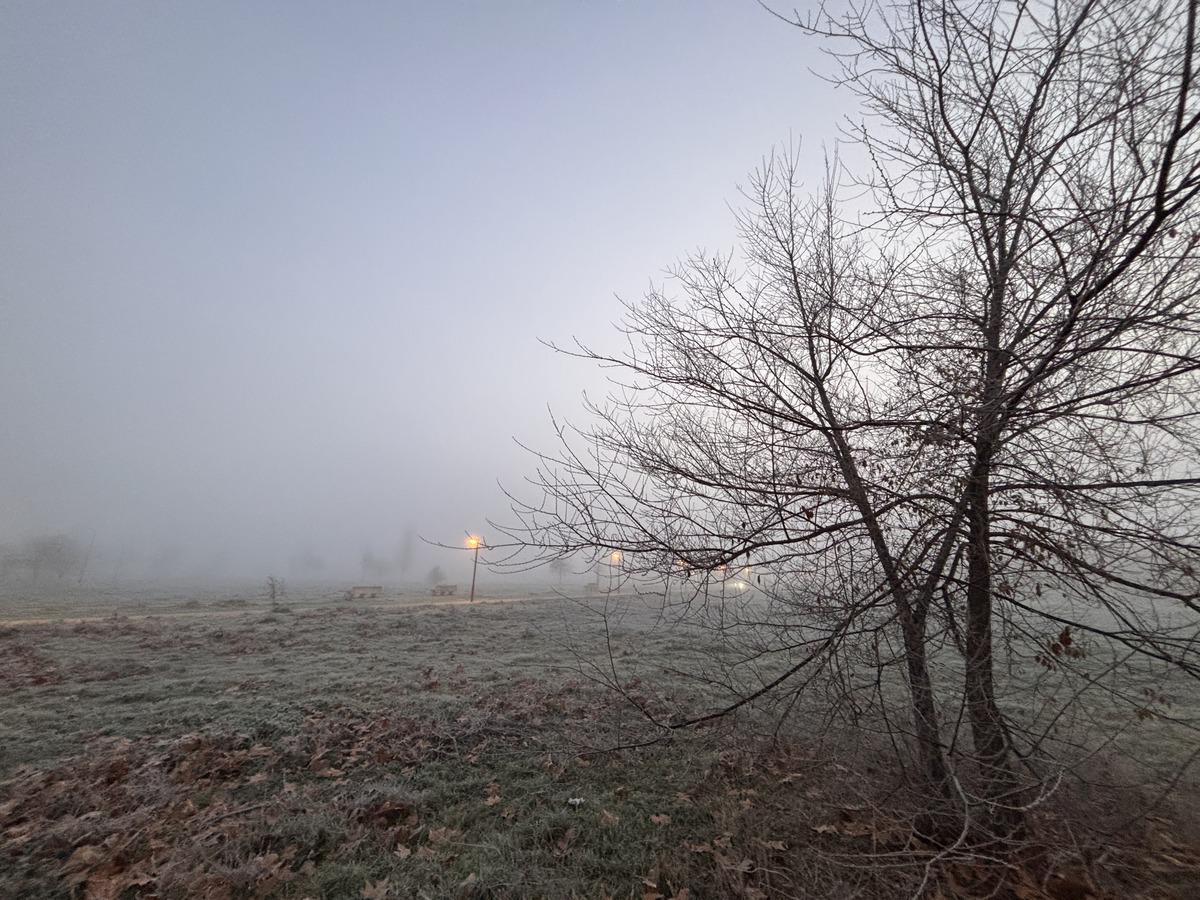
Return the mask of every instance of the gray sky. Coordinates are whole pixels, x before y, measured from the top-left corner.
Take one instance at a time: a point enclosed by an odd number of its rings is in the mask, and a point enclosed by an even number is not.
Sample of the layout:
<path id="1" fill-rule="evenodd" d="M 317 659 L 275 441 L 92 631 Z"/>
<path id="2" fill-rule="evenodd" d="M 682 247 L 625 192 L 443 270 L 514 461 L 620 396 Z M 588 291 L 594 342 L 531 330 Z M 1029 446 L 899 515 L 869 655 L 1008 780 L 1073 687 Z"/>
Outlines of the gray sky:
<path id="1" fill-rule="evenodd" d="M 545 349 L 537 340 L 611 342 L 621 296 L 634 299 L 674 261 L 696 247 L 731 248 L 736 187 L 774 144 L 801 139 L 816 186 L 822 154 L 850 100 L 808 74 L 823 65 L 813 45 L 749 0 L 501 0 L 371 3 L 155 3 L 7 2 L 0 13 L 0 543 L 59 531 L 117 554 L 161 560 L 183 575 L 217 564 L 248 573 L 285 571 L 307 552 L 326 561 L 328 571 L 352 571 L 363 549 L 392 556 L 406 531 L 453 541 L 506 509 L 496 481 L 515 486 L 534 463 L 512 440 L 550 448 L 548 408 L 580 420 L 580 391 L 602 388 L 603 374 Z"/>

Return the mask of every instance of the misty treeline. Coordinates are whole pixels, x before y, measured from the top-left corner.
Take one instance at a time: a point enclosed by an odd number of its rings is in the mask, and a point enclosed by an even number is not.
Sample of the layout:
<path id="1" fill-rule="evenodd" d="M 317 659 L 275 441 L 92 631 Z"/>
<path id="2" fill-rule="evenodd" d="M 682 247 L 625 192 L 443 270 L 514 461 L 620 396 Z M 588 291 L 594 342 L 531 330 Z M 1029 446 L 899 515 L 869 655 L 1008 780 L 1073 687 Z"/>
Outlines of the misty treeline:
<path id="1" fill-rule="evenodd" d="M 82 578 L 87 558 L 87 548 L 67 536 L 59 534 L 31 536 L 12 544 L 0 545 L 0 583 L 11 581 L 24 581 L 36 584 L 46 581 L 60 581 L 67 577 Z"/>
<path id="2" fill-rule="evenodd" d="M 1029 2 L 903 1 L 824 9 L 790 23 L 829 51 L 839 82 L 861 102 L 861 116 L 847 129 L 869 168 L 849 173 L 834 160 L 816 193 L 803 193 L 793 151 L 769 156 L 744 189 L 738 254 L 698 254 L 677 265 L 664 285 L 625 307 L 625 353 L 611 356 L 579 345 L 571 352 L 611 368 L 615 388 L 583 427 L 560 426 L 560 449 L 541 456 L 533 497 L 518 502 L 510 537 L 538 559 L 620 552 L 624 574 L 665 580 L 676 613 L 719 626 L 732 708 L 773 699 L 785 714 L 803 688 L 818 685 L 847 713 L 878 703 L 938 826 L 955 836 L 965 821 L 986 834 L 1011 835 L 1059 770 L 1057 728 L 1096 691 L 1108 704 L 1125 698 L 1143 718 L 1162 678 L 1199 675 L 1197 522 L 1200 274 L 1197 262 L 1200 147 L 1195 86 L 1197 0 L 1033 0 Z M 724 591 L 731 572 L 748 574 L 753 591 Z M 868 212 L 846 213 L 843 196 Z M 892 672 L 904 691 L 887 692 Z"/>

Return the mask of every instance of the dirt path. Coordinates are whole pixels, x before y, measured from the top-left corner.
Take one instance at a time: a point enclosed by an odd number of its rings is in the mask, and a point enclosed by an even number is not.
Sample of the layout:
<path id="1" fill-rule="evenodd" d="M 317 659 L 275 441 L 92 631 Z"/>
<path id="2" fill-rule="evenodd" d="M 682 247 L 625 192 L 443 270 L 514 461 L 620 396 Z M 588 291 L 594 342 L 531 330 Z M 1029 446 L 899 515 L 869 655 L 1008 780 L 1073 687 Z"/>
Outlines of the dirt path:
<path id="1" fill-rule="evenodd" d="M 18 618 L 8 618 L 0 611 L 0 627 L 15 627 L 53 624 L 66 625 L 120 621 L 139 621 L 153 619 L 211 619 L 232 618 L 254 614 L 269 614 L 272 610 L 268 607 L 247 606 L 232 608 L 197 609 L 183 608 L 165 608 L 160 611 L 124 613 L 116 610 L 102 615 L 80 616 L 49 616 Z M 415 610 L 432 607 L 470 605 L 491 606 L 540 601 L 558 600 L 560 597 L 534 596 L 522 596 L 510 598 L 477 598 L 473 601 L 463 598 L 428 599 L 424 598 L 402 598 L 390 603 L 374 603 L 364 604 L 353 601 L 339 601 L 339 606 L 317 605 L 309 607 L 289 608 L 290 612 L 301 614 L 327 610 L 365 610 L 382 611 Z"/>

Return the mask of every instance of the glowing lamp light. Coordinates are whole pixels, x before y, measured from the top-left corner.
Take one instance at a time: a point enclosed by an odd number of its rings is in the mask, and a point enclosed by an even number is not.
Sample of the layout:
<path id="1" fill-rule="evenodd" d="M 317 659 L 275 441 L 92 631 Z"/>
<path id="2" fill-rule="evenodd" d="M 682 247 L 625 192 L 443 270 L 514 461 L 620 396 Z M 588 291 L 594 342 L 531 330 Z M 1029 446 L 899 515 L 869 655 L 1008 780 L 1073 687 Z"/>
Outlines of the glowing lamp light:
<path id="1" fill-rule="evenodd" d="M 473 535 L 469 535 L 467 542 L 468 548 L 474 550 L 474 558 L 472 570 L 472 579 L 470 597 L 470 602 L 474 602 L 479 551 L 483 541 L 477 536 Z"/>

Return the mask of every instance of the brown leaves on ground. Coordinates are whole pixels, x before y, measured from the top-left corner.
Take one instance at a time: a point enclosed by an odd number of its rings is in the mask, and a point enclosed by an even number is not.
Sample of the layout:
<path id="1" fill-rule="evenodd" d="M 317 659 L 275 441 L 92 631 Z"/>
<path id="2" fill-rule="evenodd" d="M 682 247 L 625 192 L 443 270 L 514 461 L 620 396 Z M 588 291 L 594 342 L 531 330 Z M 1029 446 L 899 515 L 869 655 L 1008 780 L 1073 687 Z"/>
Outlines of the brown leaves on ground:
<path id="1" fill-rule="evenodd" d="M 897 815 L 889 815 L 873 807 L 859 806 L 838 808 L 829 820 L 812 826 L 814 833 L 836 835 L 849 838 L 869 838 L 872 846 L 881 849 L 900 849 L 906 845 L 911 834 L 911 827 Z"/>
<path id="2" fill-rule="evenodd" d="M 643 889 L 642 900 L 689 900 L 692 891 L 687 887 L 682 887 L 668 894 L 663 891 L 671 891 L 670 886 L 664 886 L 659 867 L 655 866 L 641 881 Z"/>
<path id="3" fill-rule="evenodd" d="M 554 856 L 561 857 L 569 854 L 578 835 L 577 829 L 571 826 L 559 837 L 555 844 L 554 852 Z"/>
<path id="4" fill-rule="evenodd" d="M 500 785 L 497 781 L 492 781 L 485 787 L 486 796 L 484 801 L 484 805 L 490 807 L 497 805 L 503 801 Z"/>
<path id="5" fill-rule="evenodd" d="M 21 687 L 63 683 L 64 676 L 55 664 L 47 657 L 27 645 L 18 643 L 8 643 L 0 654 L 0 688 L 8 690 Z"/>
<path id="6" fill-rule="evenodd" d="M 384 764 L 416 765 L 467 747 L 505 729 L 480 716 L 449 723 L 391 715 L 364 716 L 313 714 L 305 721 L 303 731 L 272 747 L 226 731 L 193 732 L 171 740 L 96 740 L 83 757 L 43 772 L 24 767 L 0 786 L 0 864 L 13 869 L 17 861 L 35 880 L 53 876 L 76 896 L 92 900 L 118 899 L 132 889 L 145 896 L 206 898 L 262 897 L 295 878 L 313 874 L 317 861 L 347 857 L 366 841 L 404 858 L 422 829 L 421 814 L 406 797 L 387 795 L 345 798 L 331 810 L 327 790 L 314 778 Z M 269 847 L 277 822 L 293 823 L 319 809 L 339 831 L 324 837 L 317 827 L 307 845 L 294 841 Z M 429 829 L 421 851 L 459 838 L 459 830 L 443 826 Z M 387 881 L 366 884 L 363 897 L 387 896 Z M 273 793 L 249 799 L 274 783 L 281 786 Z"/>

